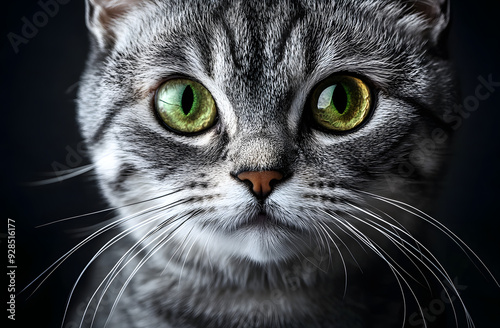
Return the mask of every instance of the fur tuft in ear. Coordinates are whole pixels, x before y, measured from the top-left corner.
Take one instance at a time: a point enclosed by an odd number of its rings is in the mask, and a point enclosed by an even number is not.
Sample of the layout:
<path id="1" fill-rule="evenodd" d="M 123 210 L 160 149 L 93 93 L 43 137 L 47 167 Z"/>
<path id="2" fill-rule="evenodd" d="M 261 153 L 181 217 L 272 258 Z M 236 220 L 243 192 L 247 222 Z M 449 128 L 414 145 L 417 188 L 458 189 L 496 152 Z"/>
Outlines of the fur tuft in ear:
<path id="1" fill-rule="evenodd" d="M 136 0 L 86 0 L 86 23 L 88 28 L 95 38 L 99 47 L 103 49 L 113 43 L 116 31 L 113 30 L 113 21 L 117 18 L 122 16 L 129 10 L 144 1 Z"/>
<path id="2" fill-rule="evenodd" d="M 448 26 L 450 18 L 450 5 L 449 0 L 414 0 L 412 1 L 408 1 L 408 3 L 411 7 L 413 11 L 423 15 L 432 25 L 430 33 L 430 37 L 434 44 L 434 45 L 439 46 L 442 42 L 442 36 L 446 30 Z"/>

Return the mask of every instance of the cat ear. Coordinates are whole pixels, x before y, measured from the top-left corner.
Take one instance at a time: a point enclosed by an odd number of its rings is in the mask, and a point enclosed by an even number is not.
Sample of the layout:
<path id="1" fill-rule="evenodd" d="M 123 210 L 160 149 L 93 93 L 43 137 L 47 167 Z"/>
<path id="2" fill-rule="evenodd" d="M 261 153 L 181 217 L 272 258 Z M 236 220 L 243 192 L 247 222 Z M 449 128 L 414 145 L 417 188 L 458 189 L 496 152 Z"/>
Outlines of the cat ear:
<path id="1" fill-rule="evenodd" d="M 113 24 L 115 20 L 125 14 L 136 5 L 143 1 L 137 0 L 86 0 L 86 23 L 89 30 L 96 39 L 98 46 L 103 49 L 114 41 L 116 27 Z"/>
<path id="2" fill-rule="evenodd" d="M 414 11 L 422 15 L 430 22 L 431 26 L 430 35 L 431 41 L 433 41 L 434 45 L 439 46 L 443 40 L 443 36 L 449 24 L 450 16 L 450 5 L 449 0 L 417 0 L 409 2 L 412 7 Z"/>

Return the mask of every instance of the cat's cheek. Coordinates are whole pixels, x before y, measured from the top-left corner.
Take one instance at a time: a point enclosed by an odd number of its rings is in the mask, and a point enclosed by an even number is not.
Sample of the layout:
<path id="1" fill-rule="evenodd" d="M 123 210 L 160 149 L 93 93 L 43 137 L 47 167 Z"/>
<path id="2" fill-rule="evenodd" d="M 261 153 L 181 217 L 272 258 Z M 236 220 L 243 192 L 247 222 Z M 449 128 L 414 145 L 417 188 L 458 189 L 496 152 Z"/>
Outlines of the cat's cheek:
<path id="1" fill-rule="evenodd" d="M 93 157 L 94 164 L 96 162 L 95 168 L 96 174 L 99 178 L 100 186 L 104 193 L 109 199 L 118 200 L 117 194 L 113 184 L 116 179 L 117 170 L 119 169 L 122 164 L 118 157 L 118 153 L 117 149 L 109 145 L 105 145 L 107 146 L 102 146 L 102 149 L 98 149 Z"/>

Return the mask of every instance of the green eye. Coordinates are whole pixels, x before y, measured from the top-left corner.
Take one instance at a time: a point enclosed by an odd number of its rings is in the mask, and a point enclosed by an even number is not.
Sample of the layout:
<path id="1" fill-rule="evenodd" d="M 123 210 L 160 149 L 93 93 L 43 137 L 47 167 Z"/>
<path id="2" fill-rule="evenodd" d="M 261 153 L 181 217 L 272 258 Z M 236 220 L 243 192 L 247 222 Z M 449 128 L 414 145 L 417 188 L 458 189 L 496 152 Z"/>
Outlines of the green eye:
<path id="1" fill-rule="evenodd" d="M 168 127 L 175 131 L 182 133 L 194 133 L 202 131 L 211 127 L 215 123 L 217 112 L 215 102 L 209 91 L 199 83 L 188 79 L 173 79 L 163 83 L 156 92 L 155 103 L 156 110 L 159 116 Z"/>
<path id="2" fill-rule="evenodd" d="M 361 80 L 354 77 L 342 75 L 343 76 L 332 76 L 318 85 L 313 92 L 311 100 L 312 114 L 314 120 L 322 127 L 334 131 L 348 131 L 360 125 L 367 118 L 371 105 L 371 97 L 369 87 Z"/>

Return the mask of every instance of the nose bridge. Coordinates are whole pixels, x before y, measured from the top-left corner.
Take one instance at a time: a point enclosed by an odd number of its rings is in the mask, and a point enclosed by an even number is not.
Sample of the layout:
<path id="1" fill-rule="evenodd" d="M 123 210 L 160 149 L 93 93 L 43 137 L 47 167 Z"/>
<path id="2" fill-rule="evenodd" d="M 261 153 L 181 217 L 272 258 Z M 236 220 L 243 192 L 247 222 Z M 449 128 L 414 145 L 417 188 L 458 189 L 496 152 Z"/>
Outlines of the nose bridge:
<path id="1" fill-rule="evenodd" d="M 238 173 L 244 171 L 259 171 L 282 170 L 289 166 L 293 152 L 290 141 L 284 136 L 276 136 L 260 133 L 255 133 L 250 135 L 240 137 L 233 144 L 229 153 L 230 158 L 234 165 L 233 172 Z"/>

